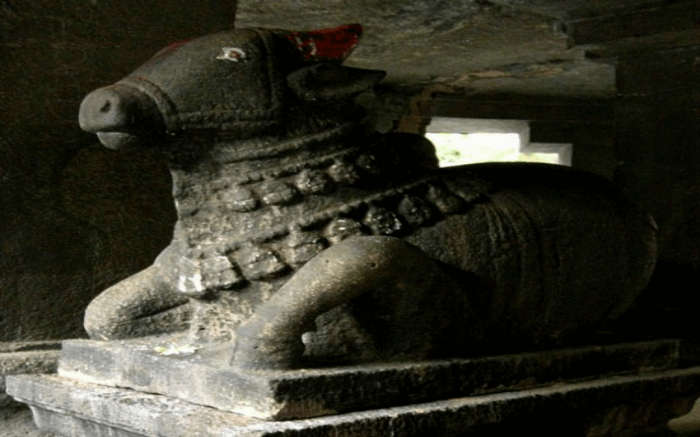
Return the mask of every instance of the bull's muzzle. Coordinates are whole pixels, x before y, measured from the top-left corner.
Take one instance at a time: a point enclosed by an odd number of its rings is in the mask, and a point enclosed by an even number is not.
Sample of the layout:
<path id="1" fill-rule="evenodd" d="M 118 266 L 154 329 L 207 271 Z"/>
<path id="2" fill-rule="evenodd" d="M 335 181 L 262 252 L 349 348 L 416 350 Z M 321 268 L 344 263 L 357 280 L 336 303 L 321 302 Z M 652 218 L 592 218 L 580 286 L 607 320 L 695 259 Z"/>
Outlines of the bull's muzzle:
<path id="1" fill-rule="evenodd" d="M 83 130 L 96 134 L 104 146 L 113 149 L 119 149 L 137 145 L 143 137 L 162 133 L 164 129 L 161 115 L 156 105 L 150 97 L 136 89 L 125 85 L 116 84 L 111 86 L 100 88 L 88 94 L 81 103 L 79 113 L 79 125 Z"/>

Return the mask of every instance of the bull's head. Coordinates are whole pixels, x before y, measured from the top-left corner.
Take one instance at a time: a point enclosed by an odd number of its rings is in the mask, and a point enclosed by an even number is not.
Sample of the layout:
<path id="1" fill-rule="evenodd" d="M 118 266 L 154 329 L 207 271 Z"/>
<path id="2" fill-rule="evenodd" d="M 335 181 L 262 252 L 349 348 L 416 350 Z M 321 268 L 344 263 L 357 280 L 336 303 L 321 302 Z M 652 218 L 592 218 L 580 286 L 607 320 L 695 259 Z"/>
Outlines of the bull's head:
<path id="1" fill-rule="evenodd" d="M 258 29 L 245 29 L 226 31 L 171 45 L 162 50 L 127 77 L 110 86 L 98 89 L 87 95 L 81 104 L 79 118 L 81 128 L 96 134 L 106 147 L 116 149 L 139 144 L 142 138 L 177 136 L 184 132 L 211 131 L 224 131 L 229 135 L 244 138 L 263 133 L 270 134 L 282 121 L 292 106 L 311 101 L 321 103 L 350 97 L 370 87 L 383 78 L 383 72 L 350 68 L 339 65 L 357 44 L 361 29 L 358 24 L 310 32 L 294 32 Z"/>

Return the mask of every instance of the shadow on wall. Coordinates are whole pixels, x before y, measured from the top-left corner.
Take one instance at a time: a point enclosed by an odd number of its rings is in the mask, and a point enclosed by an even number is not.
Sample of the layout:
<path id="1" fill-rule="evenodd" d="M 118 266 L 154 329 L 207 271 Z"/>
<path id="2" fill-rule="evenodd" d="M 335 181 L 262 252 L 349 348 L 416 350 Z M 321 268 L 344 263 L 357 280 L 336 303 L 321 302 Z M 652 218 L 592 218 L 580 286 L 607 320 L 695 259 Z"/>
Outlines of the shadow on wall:
<path id="1" fill-rule="evenodd" d="M 235 2 L 168 0 L 158 2 L 83 0 L 21 0 L 0 3 L 0 59 L 4 60 L 0 74 L 0 259 L 0 341 L 11 341 L 82 336 L 82 314 L 87 303 L 104 288 L 148 265 L 170 239 L 174 214 L 170 193 L 170 182 L 166 167 L 151 150 L 119 155 L 98 147 L 94 136 L 81 132 L 77 123 L 77 111 L 82 97 L 92 89 L 120 78 L 164 46 L 172 42 L 231 27 L 235 11 Z"/>
<path id="2" fill-rule="evenodd" d="M 697 341 L 698 337 L 697 328 L 697 310 L 700 299 L 697 295 L 697 280 L 700 272 L 685 264 L 678 264 L 671 262 L 660 261 L 657 265 L 648 287 L 640 296 L 633 307 L 618 323 L 627 331 L 630 338 L 685 338 Z"/>

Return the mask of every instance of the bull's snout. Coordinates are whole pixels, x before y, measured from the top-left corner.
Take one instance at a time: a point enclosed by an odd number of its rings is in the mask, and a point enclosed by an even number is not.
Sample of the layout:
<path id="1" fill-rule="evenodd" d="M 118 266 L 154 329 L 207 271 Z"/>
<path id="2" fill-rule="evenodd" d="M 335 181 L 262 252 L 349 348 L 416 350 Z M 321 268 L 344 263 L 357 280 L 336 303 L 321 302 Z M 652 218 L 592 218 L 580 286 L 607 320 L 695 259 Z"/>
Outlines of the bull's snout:
<path id="1" fill-rule="evenodd" d="M 100 88 L 88 94 L 81 103 L 79 113 L 79 125 L 83 130 L 97 134 L 101 142 L 107 147 L 115 149 L 122 148 L 135 143 L 138 137 L 151 134 L 158 133 L 162 130 L 162 119 L 156 105 L 151 98 L 137 90 L 127 86 L 118 85 Z"/>
<path id="2" fill-rule="evenodd" d="M 128 127 L 130 107 L 134 106 L 133 99 L 121 95 L 113 89 L 107 88 L 102 88 L 92 92 L 85 97 L 81 104 L 79 114 L 79 123 L 81 128 L 86 131 L 95 133 L 101 131 L 112 131 L 122 129 Z"/>

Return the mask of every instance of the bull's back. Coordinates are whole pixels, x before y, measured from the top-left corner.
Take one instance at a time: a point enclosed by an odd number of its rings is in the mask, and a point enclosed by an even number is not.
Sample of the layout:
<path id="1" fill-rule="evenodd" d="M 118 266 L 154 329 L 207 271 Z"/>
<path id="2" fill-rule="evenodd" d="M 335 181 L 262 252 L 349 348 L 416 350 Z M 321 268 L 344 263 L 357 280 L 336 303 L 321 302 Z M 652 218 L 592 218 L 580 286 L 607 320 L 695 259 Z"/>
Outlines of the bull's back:
<path id="1" fill-rule="evenodd" d="M 653 269 L 656 255 L 656 232 L 651 218 L 626 199 L 612 184 L 601 178 L 560 166 L 528 164 L 486 164 L 462 167 L 441 171 L 443 180 L 450 190 L 467 198 L 475 196 L 474 189 L 484 191 L 463 213 L 449 216 L 433 225 L 419 230 L 407 239 L 439 261 L 475 275 L 479 290 L 466 291 L 475 294 L 471 301 L 487 329 L 519 341 L 547 343 L 570 332 L 594 325 L 608 318 L 613 318 L 628 308 L 646 284 Z"/>

